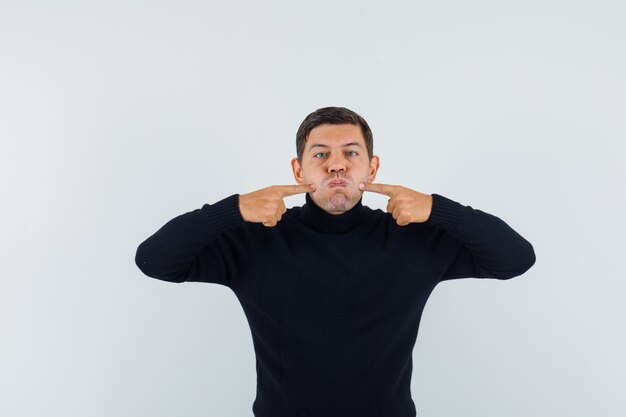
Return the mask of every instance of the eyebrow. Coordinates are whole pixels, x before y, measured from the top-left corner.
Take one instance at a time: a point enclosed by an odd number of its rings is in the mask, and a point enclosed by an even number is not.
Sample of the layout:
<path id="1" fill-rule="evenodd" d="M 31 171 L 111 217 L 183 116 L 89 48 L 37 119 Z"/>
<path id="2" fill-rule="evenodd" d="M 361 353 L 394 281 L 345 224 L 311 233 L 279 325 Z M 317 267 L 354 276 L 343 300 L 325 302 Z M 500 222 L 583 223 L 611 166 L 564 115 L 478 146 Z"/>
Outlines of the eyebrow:
<path id="1" fill-rule="evenodd" d="M 342 147 L 355 146 L 362 148 L 362 146 L 357 142 L 350 142 L 343 145 L 342 146 Z M 316 147 L 330 148 L 329 147 L 329 146 L 321 144 L 314 144 L 308 149 L 311 150 Z"/>

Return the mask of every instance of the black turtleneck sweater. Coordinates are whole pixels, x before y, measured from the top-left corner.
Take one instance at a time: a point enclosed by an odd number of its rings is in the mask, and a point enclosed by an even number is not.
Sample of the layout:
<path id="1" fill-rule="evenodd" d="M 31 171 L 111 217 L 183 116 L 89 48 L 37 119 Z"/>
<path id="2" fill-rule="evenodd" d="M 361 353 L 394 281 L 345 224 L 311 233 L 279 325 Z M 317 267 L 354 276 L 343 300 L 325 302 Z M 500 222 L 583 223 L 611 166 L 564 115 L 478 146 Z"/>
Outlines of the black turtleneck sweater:
<path id="1" fill-rule="evenodd" d="M 362 200 L 348 212 L 334 216 L 316 205 L 307 193 L 305 205 L 288 209 L 275 228 L 244 221 L 238 207 L 238 193 L 181 215 L 169 221 L 138 247 L 135 262 L 142 272 L 151 277 L 172 282 L 197 281 L 220 284 L 231 288 L 241 304 L 250 326 L 256 356 L 257 396 L 252 407 L 255 417 L 415 417 L 416 409 L 411 397 L 412 355 L 422 311 L 434 287 L 443 280 L 467 277 L 507 279 L 523 274 L 535 263 L 533 246 L 498 217 L 433 193 L 432 213 L 426 222 L 399 226 L 389 213 L 362 205 Z"/>

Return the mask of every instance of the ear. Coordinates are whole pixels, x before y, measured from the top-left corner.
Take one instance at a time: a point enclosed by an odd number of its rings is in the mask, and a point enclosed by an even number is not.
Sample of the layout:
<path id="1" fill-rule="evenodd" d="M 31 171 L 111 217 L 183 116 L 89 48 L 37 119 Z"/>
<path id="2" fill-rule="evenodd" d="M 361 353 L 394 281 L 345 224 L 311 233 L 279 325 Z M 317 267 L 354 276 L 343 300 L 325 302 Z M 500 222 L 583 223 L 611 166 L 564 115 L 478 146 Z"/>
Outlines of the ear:
<path id="1" fill-rule="evenodd" d="M 293 158 L 291 161 L 291 165 L 293 173 L 295 179 L 298 184 L 303 184 L 304 180 L 302 174 L 302 168 L 297 158 Z"/>
<path id="2" fill-rule="evenodd" d="M 370 162 L 369 169 L 368 180 L 367 181 L 371 183 L 374 182 L 377 173 L 380 165 L 380 159 L 378 156 L 374 155 L 371 160 Z"/>

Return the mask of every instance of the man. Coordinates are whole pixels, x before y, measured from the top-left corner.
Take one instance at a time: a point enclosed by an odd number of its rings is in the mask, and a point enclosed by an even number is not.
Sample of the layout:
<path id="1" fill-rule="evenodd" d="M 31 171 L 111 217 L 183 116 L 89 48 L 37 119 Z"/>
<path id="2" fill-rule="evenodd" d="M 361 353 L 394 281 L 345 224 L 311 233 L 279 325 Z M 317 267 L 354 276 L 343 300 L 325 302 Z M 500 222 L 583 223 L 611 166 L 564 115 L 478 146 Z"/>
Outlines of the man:
<path id="1" fill-rule="evenodd" d="M 235 194 L 170 220 L 138 247 L 135 262 L 147 276 L 172 282 L 201 281 L 229 286 L 240 300 L 251 329 L 256 356 L 257 396 L 252 407 L 255 417 L 412 417 L 417 415 L 411 396 L 412 353 L 422 312 L 432 290 L 440 281 L 466 277 L 507 279 L 523 274 L 536 262 L 532 245 L 497 217 L 436 194 L 426 194 L 401 186 L 374 183 L 380 160 L 373 153 L 373 134 L 363 117 L 344 107 L 325 107 L 306 116 L 296 135 L 297 156 L 291 162 L 296 185 L 275 185 L 246 194 Z M 364 191 L 381 193 L 390 198 L 385 212 L 361 205 Z M 305 192 L 305 205 L 286 209 L 283 197 Z"/>

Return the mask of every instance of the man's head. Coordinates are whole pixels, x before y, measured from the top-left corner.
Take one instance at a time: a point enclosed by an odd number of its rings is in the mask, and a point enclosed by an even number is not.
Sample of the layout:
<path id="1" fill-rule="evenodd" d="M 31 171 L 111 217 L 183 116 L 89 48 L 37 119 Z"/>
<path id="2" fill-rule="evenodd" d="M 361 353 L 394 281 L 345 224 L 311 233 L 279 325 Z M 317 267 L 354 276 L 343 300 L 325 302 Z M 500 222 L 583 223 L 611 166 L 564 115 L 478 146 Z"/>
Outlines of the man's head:
<path id="1" fill-rule="evenodd" d="M 296 139 L 297 157 L 292 159 L 291 163 L 295 179 L 299 184 L 316 183 L 316 190 L 310 193 L 312 200 L 323 209 L 332 214 L 340 214 L 353 208 L 360 199 L 363 192 L 358 188 L 359 182 L 373 182 L 379 167 L 379 157 L 373 154 L 373 135 L 366 121 L 356 113 L 344 107 L 325 107 L 317 110 L 306 117 L 297 131 Z"/>

